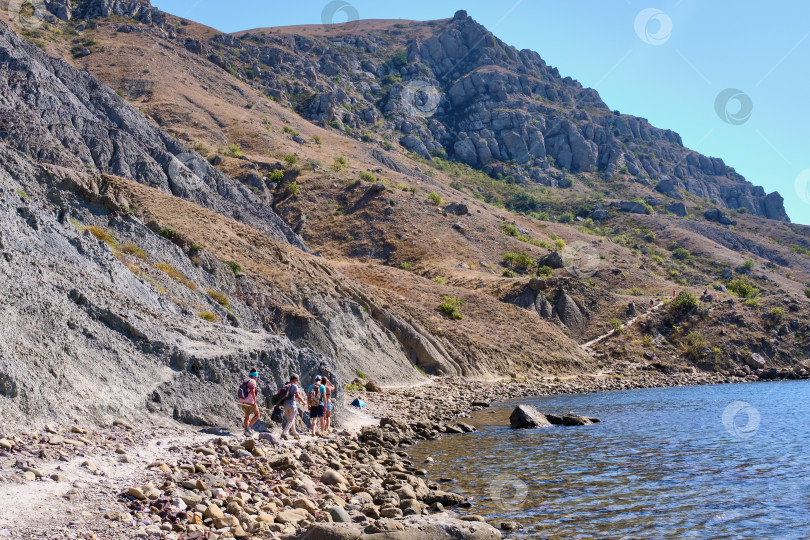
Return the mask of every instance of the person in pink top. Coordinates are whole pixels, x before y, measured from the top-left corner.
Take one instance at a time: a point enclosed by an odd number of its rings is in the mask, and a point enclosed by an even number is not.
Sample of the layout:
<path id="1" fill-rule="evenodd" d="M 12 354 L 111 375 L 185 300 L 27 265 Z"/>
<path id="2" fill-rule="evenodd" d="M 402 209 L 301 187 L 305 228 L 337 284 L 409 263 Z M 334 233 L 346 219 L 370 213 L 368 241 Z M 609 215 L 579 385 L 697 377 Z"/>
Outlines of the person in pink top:
<path id="1" fill-rule="evenodd" d="M 260 418 L 260 412 L 257 403 L 257 388 L 258 373 L 255 368 L 251 370 L 248 378 L 244 381 L 240 387 L 238 396 L 240 405 L 245 415 L 243 421 L 244 435 L 250 437 L 253 433 L 251 429 Z"/>

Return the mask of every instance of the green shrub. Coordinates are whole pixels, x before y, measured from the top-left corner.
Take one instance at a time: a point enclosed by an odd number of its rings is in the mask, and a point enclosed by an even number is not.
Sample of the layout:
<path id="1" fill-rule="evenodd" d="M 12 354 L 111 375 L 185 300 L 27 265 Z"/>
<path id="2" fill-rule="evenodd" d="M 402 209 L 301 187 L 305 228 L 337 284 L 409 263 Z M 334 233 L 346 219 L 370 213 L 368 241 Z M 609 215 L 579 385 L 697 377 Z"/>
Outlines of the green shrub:
<path id="1" fill-rule="evenodd" d="M 300 188 L 299 184 L 295 181 L 292 182 L 288 184 L 287 183 L 286 190 L 287 194 L 291 197 L 297 197 L 300 193 Z"/>
<path id="2" fill-rule="evenodd" d="M 298 163 L 298 157 L 292 154 L 288 154 L 283 157 L 283 160 L 288 167 L 291 167 Z"/>
<path id="3" fill-rule="evenodd" d="M 540 277 L 552 277 L 553 275 L 553 270 L 551 267 L 547 266 L 542 266 L 538 268 L 537 275 Z"/>
<path id="4" fill-rule="evenodd" d="M 269 175 L 270 180 L 276 182 L 280 182 L 284 177 L 284 171 L 280 169 L 276 169 L 272 171 L 271 171 Z"/>
<path id="5" fill-rule="evenodd" d="M 290 126 L 289 125 L 285 125 L 282 129 L 283 132 L 289 134 L 293 136 L 295 136 L 299 135 L 299 132 Z"/>
<path id="6" fill-rule="evenodd" d="M 504 268 L 502 272 L 502 277 L 505 277 L 510 278 L 515 277 L 515 273 L 510 269 L 508 268 Z"/>
<path id="7" fill-rule="evenodd" d="M 427 200 L 432 204 L 436 206 L 442 205 L 443 199 L 440 195 L 435 192 L 430 192 L 427 196 Z"/>
<path id="8" fill-rule="evenodd" d="M 745 260 L 742 266 L 743 269 L 749 272 L 754 269 L 755 264 L 753 260 L 749 259 L 748 259 L 746 260 Z"/>
<path id="9" fill-rule="evenodd" d="M 347 165 L 347 160 L 344 156 L 340 156 L 335 158 L 331 167 L 334 172 L 339 172 L 345 169 Z"/>
<path id="10" fill-rule="evenodd" d="M 705 336 L 697 332 L 691 332 L 687 335 L 682 351 L 689 357 L 696 360 L 702 357 L 704 349 L 707 347 L 707 340 Z"/>
<path id="11" fill-rule="evenodd" d="M 760 295 L 760 290 L 746 280 L 742 279 L 735 279 L 728 284 L 727 288 L 741 298 L 749 299 L 753 299 Z"/>
<path id="12" fill-rule="evenodd" d="M 322 138 L 318 135 L 314 135 L 312 138 L 313 140 L 316 144 L 321 145 L 322 143 Z"/>
<path id="13" fill-rule="evenodd" d="M 623 328 L 621 320 L 617 318 L 611 318 L 610 321 L 611 326 L 614 333 L 619 334 L 623 333 Z"/>
<path id="14" fill-rule="evenodd" d="M 243 273 L 243 269 L 239 263 L 232 261 L 227 261 L 223 260 L 222 262 L 225 264 L 229 267 L 230 267 L 234 274 L 239 274 Z"/>
<path id="15" fill-rule="evenodd" d="M 454 319 L 463 319 L 464 316 L 459 311 L 461 307 L 462 303 L 461 299 L 456 297 L 444 296 L 442 303 L 439 304 L 438 309 L 447 315 Z"/>
<path id="16" fill-rule="evenodd" d="M 366 171 L 361 171 L 359 174 L 360 179 L 366 182 L 376 182 L 377 180 L 376 176 L 370 172 Z"/>
<path id="17" fill-rule="evenodd" d="M 636 287 L 632 287 L 631 291 L 630 289 L 630 294 L 633 296 L 642 296 L 643 294 L 643 292 L 639 289 Z"/>
<path id="18" fill-rule="evenodd" d="M 520 269 L 527 270 L 531 268 L 535 264 L 533 259 L 525 252 L 521 252 L 515 257 L 514 264 L 515 267 Z"/>
<path id="19" fill-rule="evenodd" d="M 227 309 L 230 308 L 230 300 L 225 294 L 220 292 L 213 289 L 208 289 L 207 292 L 210 297 L 215 301 Z"/>
<path id="20" fill-rule="evenodd" d="M 178 232 L 174 229 L 170 227 L 162 227 L 159 232 L 159 235 L 165 238 L 170 239 L 174 237 L 177 233 Z"/>
<path id="21" fill-rule="evenodd" d="M 356 373 L 357 377 L 364 380 L 367 379 L 367 375 L 366 373 L 361 371 L 358 369 L 356 369 Z"/>
<path id="22" fill-rule="evenodd" d="M 695 295 L 684 291 L 681 291 L 678 295 L 669 305 L 671 310 L 677 313 L 686 313 L 698 306 L 698 301 Z"/>
<path id="23" fill-rule="evenodd" d="M 402 262 L 401 264 L 400 262 L 399 268 L 405 270 L 412 270 L 412 264 L 408 262 Z"/>
<path id="24" fill-rule="evenodd" d="M 573 222 L 574 218 L 573 214 L 569 212 L 568 212 L 561 214 L 558 218 L 558 222 L 561 223 L 565 224 Z"/>
<path id="25" fill-rule="evenodd" d="M 747 307 L 757 308 L 761 307 L 759 301 L 755 298 L 751 298 L 743 301 L 743 305 Z"/>
<path id="26" fill-rule="evenodd" d="M 775 307 L 770 310 L 769 314 L 771 319 L 775 322 L 780 322 L 783 318 L 785 314 L 784 308 Z"/>
<path id="27" fill-rule="evenodd" d="M 566 248 L 566 243 L 560 238 L 558 238 L 554 241 L 555 245 L 555 250 L 557 251 L 561 251 Z"/>
<path id="28" fill-rule="evenodd" d="M 449 186 L 453 189 L 460 191 L 462 190 L 463 186 L 461 182 L 457 180 L 454 180 L 450 182 Z"/>
<path id="29" fill-rule="evenodd" d="M 244 155 L 239 144 L 232 143 L 227 146 L 224 153 L 228 156 L 236 158 L 240 158 L 244 157 Z"/>
<path id="30" fill-rule="evenodd" d="M 388 151 L 392 150 L 393 149 L 393 145 L 389 142 L 387 141 L 383 141 L 382 144 L 383 148 Z"/>
<path id="31" fill-rule="evenodd" d="M 810 298 L 810 288 L 806 288 L 808 289 L 805 289 L 805 296 L 808 298 Z"/>
<path id="32" fill-rule="evenodd" d="M 673 250 L 673 257 L 680 260 L 686 260 L 691 257 L 691 253 L 684 248 L 678 247 Z"/>

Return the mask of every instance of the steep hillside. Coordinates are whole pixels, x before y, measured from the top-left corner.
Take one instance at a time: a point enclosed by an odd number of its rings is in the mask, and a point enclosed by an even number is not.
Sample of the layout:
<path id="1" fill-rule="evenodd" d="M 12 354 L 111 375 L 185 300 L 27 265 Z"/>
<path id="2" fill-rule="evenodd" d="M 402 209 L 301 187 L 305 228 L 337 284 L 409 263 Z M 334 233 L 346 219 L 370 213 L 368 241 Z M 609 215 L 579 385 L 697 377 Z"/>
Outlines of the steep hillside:
<path id="1" fill-rule="evenodd" d="M 75 419 L 103 423 L 118 415 L 139 419 L 152 412 L 195 424 L 218 424 L 230 417 L 233 389 L 249 366 L 260 365 L 265 400 L 289 372 L 325 372 L 341 384 L 363 373 L 381 383 L 411 383 L 423 378 L 419 371 L 486 377 L 514 371 L 534 370 L 540 374 L 588 370 L 596 366 L 559 327 L 484 292 L 463 291 L 465 302 L 477 309 L 460 322 L 437 310 L 446 288 L 416 275 L 422 291 L 407 298 L 344 276 L 333 263 L 308 253 L 299 238 L 273 211 L 274 195 L 231 178 L 170 135 L 155 127 L 119 96 L 91 76 L 50 57 L 0 24 L 0 53 L 7 68 L 0 73 L 0 95 L 5 125 L 0 151 L 2 188 L 0 230 L 5 308 L 0 371 L 0 405 L 9 426 L 37 417 L 60 421 Z M 381 195 L 373 185 L 368 197 Z"/>
<path id="2" fill-rule="evenodd" d="M 810 353 L 806 290 L 810 285 L 809 228 L 788 223 L 778 194 L 766 195 L 721 163 L 683 148 L 677 135 L 607 109 L 595 92 L 561 76 L 534 53 L 509 48 L 460 11 L 453 19 L 427 22 L 366 21 L 345 25 L 258 30 L 229 35 L 162 13 L 143 2 L 92 1 L 49 3 L 51 12 L 11 21 L 32 46 L 0 27 L 0 53 L 8 66 L 0 75 L 4 152 L 28 161 L 25 175 L 9 166 L 8 195 L 20 188 L 41 213 L 61 216 L 59 235 L 70 238 L 81 230 L 114 235 L 109 266 L 150 289 L 146 298 L 135 292 L 132 311 L 149 310 L 155 293 L 168 314 L 182 314 L 177 330 L 204 345 L 141 331 L 149 342 L 176 343 L 170 351 L 162 344 L 137 359 L 145 365 L 193 373 L 212 395 L 231 384 L 244 364 L 255 361 L 307 371 L 318 362 L 345 383 L 361 372 L 386 384 L 417 381 L 420 371 L 486 377 L 506 374 L 547 376 L 611 368 L 626 361 L 735 373 L 758 353 L 775 366 L 793 366 Z M 143 411 L 170 413 L 189 422 L 215 421 L 177 395 L 168 378 L 161 384 L 132 385 Z M 628 329 L 594 345 L 592 356 L 578 346 L 647 311 L 650 297 L 674 291 L 701 295 L 707 288 L 714 294 L 685 312 L 669 304 Z M 30 413 L 30 403 L 20 396 L 23 355 L 4 367 L 6 406 Z M 216 355 L 207 338 L 227 344 L 246 339 L 245 351 L 285 347 L 285 354 Z M 68 337 L 81 342 L 94 338 L 69 326 Z M 199 326 L 215 328 L 201 339 Z"/>

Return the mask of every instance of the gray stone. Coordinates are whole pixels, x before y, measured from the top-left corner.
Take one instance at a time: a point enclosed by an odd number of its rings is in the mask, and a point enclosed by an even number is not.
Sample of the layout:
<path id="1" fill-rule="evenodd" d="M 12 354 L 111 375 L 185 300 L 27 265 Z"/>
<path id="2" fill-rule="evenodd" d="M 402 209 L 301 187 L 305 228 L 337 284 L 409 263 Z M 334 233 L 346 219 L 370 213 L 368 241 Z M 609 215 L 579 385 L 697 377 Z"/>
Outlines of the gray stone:
<path id="1" fill-rule="evenodd" d="M 518 405 L 510 415 L 510 427 L 513 429 L 523 429 L 543 427 L 547 427 L 552 425 L 543 413 L 539 411 L 534 407 L 530 405 Z"/>

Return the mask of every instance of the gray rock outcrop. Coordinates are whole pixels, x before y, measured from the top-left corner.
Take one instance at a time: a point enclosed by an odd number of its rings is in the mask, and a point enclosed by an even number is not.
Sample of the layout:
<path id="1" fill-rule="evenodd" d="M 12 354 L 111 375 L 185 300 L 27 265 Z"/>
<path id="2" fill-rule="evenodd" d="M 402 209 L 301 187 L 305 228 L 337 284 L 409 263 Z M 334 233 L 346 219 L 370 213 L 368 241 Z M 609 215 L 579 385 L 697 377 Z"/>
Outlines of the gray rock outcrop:
<path id="1" fill-rule="evenodd" d="M 539 411 L 534 407 L 530 405 L 518 405 L 510 415 L 510 427 L 513 429 L 527 429 L 545 427 L 549 427 L 552 425 L 543 413 Z"/>

